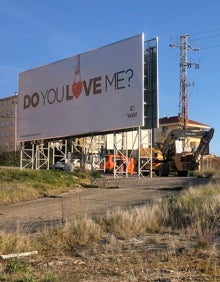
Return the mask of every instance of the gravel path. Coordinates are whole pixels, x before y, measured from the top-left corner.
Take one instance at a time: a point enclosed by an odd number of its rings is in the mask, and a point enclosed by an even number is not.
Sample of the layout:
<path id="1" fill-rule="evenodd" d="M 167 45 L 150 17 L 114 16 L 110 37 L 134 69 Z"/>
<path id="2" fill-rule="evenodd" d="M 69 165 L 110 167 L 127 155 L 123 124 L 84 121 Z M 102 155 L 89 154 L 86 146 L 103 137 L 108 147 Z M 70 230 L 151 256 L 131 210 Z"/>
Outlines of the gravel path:
<path id="1" fill-rule="evenodd" d="M 149 203 L 157 201 L 164 197 L 174 193 L 177 193 L 185 187 L 198 185 L 207 183 L 208 179 L 204 178 L 186 177 L 188 178 L 174 177 L 167 177 L 165 178 L 157 177 L 141 179 L 133 178 L 121 178 L 114 179 L 111 177 L 104 177 L 97 181 L 98 188 L 75 188 L 72 190 L 55 197 L 44 198 L 33 201 L 10 205 L 5 206 L 1 205 L 0 220 L 0 226 L 1 230 L 17 232 L 18 233 L 34 232 L 47 226 L 53 226 L 56 224 L 61 223 L 80 214 L 97 214 L 113 208 L 131 206 Z"/>

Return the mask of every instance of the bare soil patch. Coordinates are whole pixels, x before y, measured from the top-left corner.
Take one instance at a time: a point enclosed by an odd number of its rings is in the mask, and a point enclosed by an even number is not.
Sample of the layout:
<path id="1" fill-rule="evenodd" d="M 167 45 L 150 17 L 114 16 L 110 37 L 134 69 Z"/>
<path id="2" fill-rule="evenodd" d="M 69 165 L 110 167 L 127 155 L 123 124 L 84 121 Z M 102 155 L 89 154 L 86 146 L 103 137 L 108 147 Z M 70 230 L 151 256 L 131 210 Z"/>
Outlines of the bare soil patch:
<path id="1" fill-rule="evenodd" d="M 190 186 L 195 186 L 208 183 L 209 178 L 185 177 L 158 177 L 139 179 L 135 177 L 129 178 L 118 178 L 114 179 L 110 176 L 99 179 L 94 182 L 94 188 L 79 187 L 57 196 L 53 196 L 27 202 L 11 205 L 1 205 L 0 209 L 0 226 L 1 230 L 23 233 L 30 233 L 35 232 L 45 227 L 49 227 L 66 221 L 80 214 L 86 214 L 91 215 L 101 213 L 113 208 L 138 205 L 150 203 L 161 200 L 161 198 L 180 191 L 180 190 Z"/>

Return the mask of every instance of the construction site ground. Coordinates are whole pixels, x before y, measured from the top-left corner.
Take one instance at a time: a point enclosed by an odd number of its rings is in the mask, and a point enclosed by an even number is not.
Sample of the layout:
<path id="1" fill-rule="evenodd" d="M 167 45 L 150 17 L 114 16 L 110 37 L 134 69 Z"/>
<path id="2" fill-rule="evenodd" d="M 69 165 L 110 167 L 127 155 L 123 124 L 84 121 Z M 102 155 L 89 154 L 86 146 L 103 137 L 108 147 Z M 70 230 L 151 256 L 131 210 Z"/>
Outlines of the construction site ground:
<path id="1" fill-rule="evenodd" d="M 32 267 L 37 275 L 48 273 L 53 273 L 53 280 L 46 281 L 79 282 L 108 282 L 135 282 L 146 281 L 153 282 L 208 281 L 220 281 L 219 260 L 220 262 L 219 246 L 215 245 L 205 250 L 196 248 L 196 243 L 185 235 L 168 232 L 157 232 L 123 240 L 117 239 L 110 234 L 103 243 L 70 255 L 61 255 L 55 254 L 41 255 L 41 249 L 37 256 L 27 259 L 26 263 Z M 30 234 L 49 226 L 53 226 L 71 219 L 80 214 L 96 215 L 117 207 L 137 206 L 158 201 L 163 197 L 176 193 L 189 186 L 195 187 L 207 183 L 210 179 L 191 177 L 156 177 L 139 179 L 135 177 L 129 178 L 115 178 L 106 175 L 94 183 L 94 188 L 79 187 L 57 196 L 6 206 L 1 206 L 0 223 L 1 230 L 16 232 L 18 236 L 24 233 Z"/>
<path id="2" fill-rule="evenodd" d="M 199 185 L 203 183 L 207 183 L 208 178 L 186 177 L 147 177 L 143 178 L 131 177 L 126 178 L 122 177 L 113 178 L 113 176 L 103 176 L 94 183 L 94 188 L 86 188 L 80 186 L 58 196 L 52 196 L 32 201 L 9 205 L 2 205 L 0 213 L 0 226 L 1 230 L 23 233 L 30 233 L 35 232 L 42 228 L 56 225 L 72 218 L 76 215 L 83 214 L 92 215 L 102 213 L 112 208 L 140 205 L 160 200 L 163 197 L 174 193 L 178 193 L 183 187 Z"/>

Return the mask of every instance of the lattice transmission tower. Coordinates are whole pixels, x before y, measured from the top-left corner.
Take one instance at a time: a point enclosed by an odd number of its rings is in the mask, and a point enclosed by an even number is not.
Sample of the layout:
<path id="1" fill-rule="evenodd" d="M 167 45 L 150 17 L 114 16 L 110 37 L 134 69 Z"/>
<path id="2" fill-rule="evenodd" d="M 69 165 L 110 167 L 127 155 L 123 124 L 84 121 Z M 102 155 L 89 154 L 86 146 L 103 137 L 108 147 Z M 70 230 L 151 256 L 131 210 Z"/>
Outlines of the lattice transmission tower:
<path id="1" fill-rule="evenodd" d="M 179 114 L 178 112 L 179 117 L 183 120 L 183 128 L 187 128 L 188 116 L 188 88 L 189 86 L 193 86 L 193 84 L 190 84 L 187 77 L 187 72 L 188 68 L 196 67 L 195 68 L 195 69 L 199 69 L 199 64 L 197 63 L 188 62 L 187 59 L 187 52 L 188 50 L 195 51 L 199 51 L 202 49 L 198 48 L 193 48 L 190 44 L 189 46 L 188 41 L 189 35 L 185 34 L 185 35 L 180 36 L 180 43 L 177 45 L 173 43 L 172 43 L 168 46 L 172 47 L 181 49 L 180 50 L 180 61 L 179 65 L 180 69 L 180 83 L 179 104 Z"/>

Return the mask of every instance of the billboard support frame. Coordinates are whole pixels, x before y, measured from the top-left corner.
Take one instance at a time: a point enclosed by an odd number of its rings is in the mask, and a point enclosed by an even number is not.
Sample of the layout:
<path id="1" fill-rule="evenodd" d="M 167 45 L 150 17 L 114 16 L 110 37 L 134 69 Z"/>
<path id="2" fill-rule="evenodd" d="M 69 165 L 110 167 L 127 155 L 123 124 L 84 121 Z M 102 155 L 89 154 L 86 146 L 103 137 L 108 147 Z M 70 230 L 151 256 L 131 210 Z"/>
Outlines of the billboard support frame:
<path id="1" fill-rule="evenodd" d="M 49 168 L 49 161 L 50 153 L 49 155 L 50 150 L 49 145 L 48 143 L 47 148 L 42 141 L 41 143 L 36 145 L 36 157 L 35 164 L 36 170 L 38 170 L 44 167 L 46 167 L 47 171 Z"/>
<path id="2" fill-rule="evenodd" d="M 141 177 L 145 178 L 144 174 L 147 173 L 149 173 L 150 178 L 152 178 L 152 129 L 146 129 L 143 131 L 139 126 L 138 131 L 138 155 L 138 174 L 139 180 Z M 141 156 L 140 151 L 140 149 L 143 149 L 144 153 L 145 151 L 146 156 Z M 149 165 L 149 169 L 145 169 L 146 164 L 147 165 Z M 150 154 L 146 149 L 146 148 L 150 148 Z M 147 144 L 146 142 L 146 136 L 148 140 Z"/>
<path id="3" fill-rule="evenodd" d="M 67 139 L 65 139 L 63 143 L 63 140 L 59 140 L 54 144 L 56 145 L 52 146 L 52 164 L 54 165 L 56 162 L 57 158 L 59 158 L 59 160 L 64 159 L 65 163 L 67 162 Z"/>
<path id="4" fill-rule="evenodd" d="M 34 151 L 35 153 L 34 147 L 34 143 L 31 144 L 31 148 L 27 148 L 25 143 L 22 143 L 21 147 L 20 156 L 20 169 L 22 169 L 29 168 L 33 170 L 34 168 Z"/>
<path id="5" fill-rule="evenodd" d="M 128 156 L 127 139 L 127 132 L 125 131 L 126 132 L 122 132 L 121 137 L 122 138 L 117 140 L 116 136 L 116 132 L 115 131 L 113 136 L 114 144 L 114 161 L 116 165 L 115 165 L 113 170 L 114 176 L 114 178 L 117 178 L 118 176 L 125 175 L 126 178 L 128 178 L 128 164 L 129 160 Z M 118 159 L 117 155 L 119 155 L 125 158 L 123 159 L 125 160 L 121 161 L 121 159 L 122 158 Z M 118 146 L 119 143 L 121 143 L 121 150 Z M 124 171 L 124 164 L 126 168 Z"/>
<path id="6" fill-rule="evenodd" d="M 76 155 L 74 157 L 73 153 L 74 151 L 80 155 L 79 157 L 81 161 L 81 167 L 85 167 L 91 165 L 91 170 L 92 172 L 96 170 L 97 170 L 97 169 L 96 165 L 99 165 L 100 167 L 98 170 L 101 171 L 101 170 L 105 172 L 105 158 L 102 157 L 103 154 L 101 150 L 103 143 L 100 139 L 100 135 L 95 135 L 93 134 L 90 136 L 83 137 L 86 138 L 81 145 L 78 144 L 79 140 L 77 137 L 76 140 L 72 140 L 71 145 L 71 155 L 69 159 L 68 157 L 68 161 L 72 162 Z M 96 155 L 100 155 L 100 157 L 97 161 Z M 80 151 L 79 147 L 80 145 L 81 149 Z"/>

